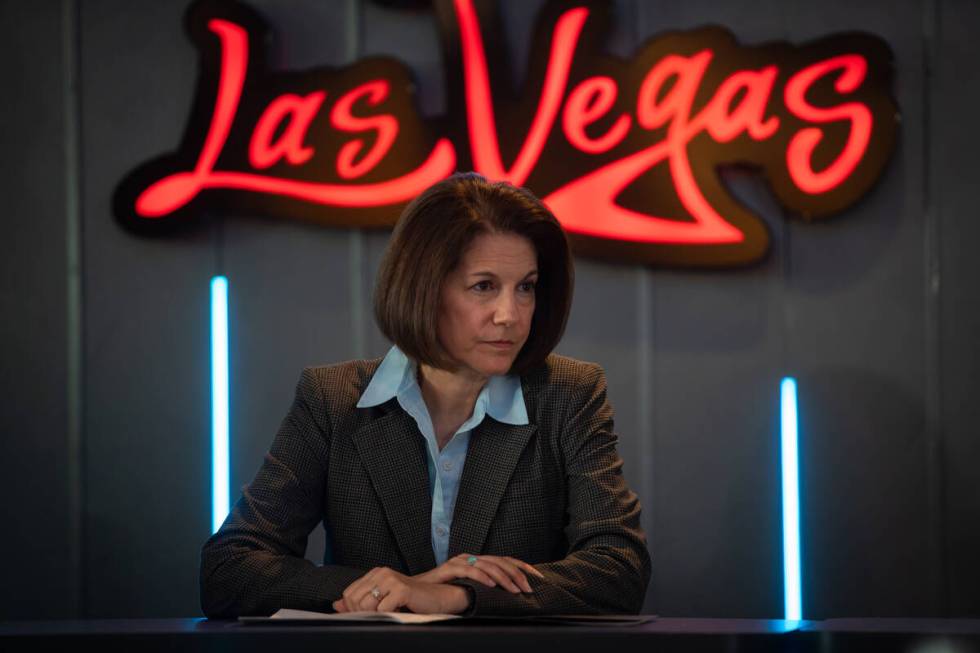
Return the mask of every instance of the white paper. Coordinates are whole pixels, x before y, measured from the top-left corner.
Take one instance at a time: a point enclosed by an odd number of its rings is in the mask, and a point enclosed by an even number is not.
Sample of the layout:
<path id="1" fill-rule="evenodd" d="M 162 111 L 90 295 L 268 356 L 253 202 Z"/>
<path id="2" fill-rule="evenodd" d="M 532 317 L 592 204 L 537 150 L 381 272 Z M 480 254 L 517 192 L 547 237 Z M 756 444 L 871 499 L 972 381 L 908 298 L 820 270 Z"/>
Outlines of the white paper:
<path id="1" fill-rule="evenodd" d="M 313 621 L 348 621 L 385 622 L 403 624 L 422 624 L 455 619 L 459 619 L 459 615 L 443 614 L 419 614 L 400 612 L 377 612 L 367 611 L 340 613 L 324 613 L 293 609 L 281 609 L 269 617 L 239 617 L 239 621 L 254 622 L 274 620 Z"/>

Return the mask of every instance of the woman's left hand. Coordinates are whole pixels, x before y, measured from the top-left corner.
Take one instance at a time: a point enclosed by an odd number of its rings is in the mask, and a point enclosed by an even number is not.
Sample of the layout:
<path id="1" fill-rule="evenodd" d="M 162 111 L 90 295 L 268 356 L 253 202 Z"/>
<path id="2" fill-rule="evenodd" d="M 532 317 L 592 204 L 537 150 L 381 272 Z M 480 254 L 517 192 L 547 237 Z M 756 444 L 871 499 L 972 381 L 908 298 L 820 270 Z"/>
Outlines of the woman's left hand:
<path id="1" fill-rule="evenodd" d="M 374 611 L 384 612 L 395 611 L 404 607 L 416 614 L 430 614 L 434 613 L 459 614 L 468 608 L 468 594 L 465 588 L 453 585 L 424 582 L 405 575 L 386 567 L 376 567 L 344 589 L 342 598 L 333 602 L 333 607 L 336 612 Z M 377 597 L 371 592 L 377 588 Z"/>
<path id="2" fill-rule="evenodd" d="M 545 578 L 543 574 L 528 563 L 512 557 L 488 555 L 473 556 L 466 553 L 462 553 L 428 571 L 412 577 L 430 583 L 444 583 L 457 578 L 470 578 L 491 587 L 499 585 L 513 593 L 532 592 L 533 590 L 527 578 L 529 574 L 541 579 Z"/>

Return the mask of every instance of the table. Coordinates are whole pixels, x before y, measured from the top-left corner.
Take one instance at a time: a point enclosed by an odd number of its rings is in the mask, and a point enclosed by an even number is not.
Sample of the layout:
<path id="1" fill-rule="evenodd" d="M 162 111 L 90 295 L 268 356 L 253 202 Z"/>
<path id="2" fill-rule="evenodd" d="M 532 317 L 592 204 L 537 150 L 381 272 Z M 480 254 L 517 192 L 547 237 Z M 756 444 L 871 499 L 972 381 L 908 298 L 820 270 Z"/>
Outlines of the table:
<path id="1" fill-rule="evenodd" d="M 980 653 L 980 620 L 884 619 L 845 619 L 800 622 L 775 620 L 660 618 L 652 622 L 635 626 L 589 626 L 466 623 L 417 626 L 383 625 L 243 625 L 236 621 L 196 619 L 139 619 L 0 622 L 0 650 L 6 652 L 41 649 L 146 652 L 154 651 L 298 653 L 309 650 L 319 653 L 400 653 L 423 650 L 429 653 L 545 653 L 558 652 L 623 653 L 662 651 L 713 651 L 724 652 L 753 651 L 834 653 L 838 651 L 859 651 L 917 653 Z"/>

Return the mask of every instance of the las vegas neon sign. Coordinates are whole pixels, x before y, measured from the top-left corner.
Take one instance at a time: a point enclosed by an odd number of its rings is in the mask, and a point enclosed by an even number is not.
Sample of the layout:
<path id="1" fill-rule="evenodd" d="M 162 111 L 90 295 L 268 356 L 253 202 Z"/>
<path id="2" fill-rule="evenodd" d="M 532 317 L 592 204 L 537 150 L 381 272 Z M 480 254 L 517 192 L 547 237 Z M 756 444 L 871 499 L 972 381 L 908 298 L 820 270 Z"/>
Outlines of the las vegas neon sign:
<path id="1" fill-rule="evenodd" d="M 519 90 L 510 81 L 495 5 L 468 0 L 435 3 L 443 40 L 448 104 L 446 115 L 424 119 L 416 109 L 410 71 L 401 62 L 385 57 L 366 58 L 347 67 L 281 73 L 267 68 L 268 27 L 256 13 L 238 2 L 198 2 L 187 11 L 187 27 L 202 57 L 196 101 L 179 150 L 138 167 L 119 184 L 114 201 L 116 217 L 132 230 L 153 233 L 193 222 L 205 211 L 241 210 L 338 226 L 381 227 L 393 225 L 403 205 L 429 185 L 461 168 L 531 188 L 554 210 L 579 253 L 612 260 L 678 266 L 723 266 L 756 262 L 768 252 L 770 238 L 761 219 L 728 192 L 719 173 L 727 165 L 749 166 L 763 173 L 780 204 L 810 220 L 838 213 L 862 197 L 880 176 L 894 146 L 899 114 L 890 95 L 892 55 L 883 40 L 863 32 L 835 35 L 796 47 L 785 42 L 743 47 L 721 27 L 670 33 L 650 40 L 627 61 L 602 52 L 611 12 L 605 4 L 551 3 L 540 14 L 525 85 Z"/>

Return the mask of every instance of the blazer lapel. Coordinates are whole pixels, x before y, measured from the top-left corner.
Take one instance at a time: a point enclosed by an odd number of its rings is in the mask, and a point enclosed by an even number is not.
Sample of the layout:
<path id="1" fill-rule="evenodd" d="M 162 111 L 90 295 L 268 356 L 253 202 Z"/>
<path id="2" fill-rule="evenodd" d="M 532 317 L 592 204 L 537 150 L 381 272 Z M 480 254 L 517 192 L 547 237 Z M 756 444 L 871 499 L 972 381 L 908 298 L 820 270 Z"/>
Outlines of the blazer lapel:
<path id="1" fill-rule="evenodd" d="M 499 422 L 488 416 L 472 431 L 453 514 L 448 553 L 450 558 L 463 552 L 480 553 L 501 498 L 505 491 L 517 463 L 531 436 L 537 429 L 536 424 L 512 425 Z"/>
<path id="2" fill-rule="evenodd" d="M 409 571 L 413 575 L 432 569 L 436 564 L 431 542 L 431 494 L 428 476 L 427 457 L 424 440 L 413 418 L 397 406 L 382 416 L 371 421 L 357 431 L 353 438 L 360 457 L 383 506 L 386 517 Z"/>

